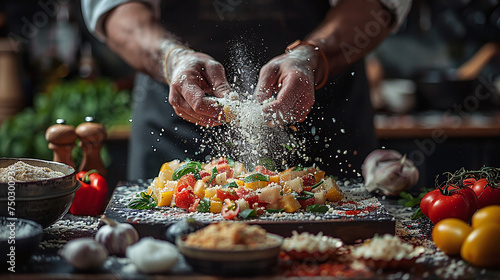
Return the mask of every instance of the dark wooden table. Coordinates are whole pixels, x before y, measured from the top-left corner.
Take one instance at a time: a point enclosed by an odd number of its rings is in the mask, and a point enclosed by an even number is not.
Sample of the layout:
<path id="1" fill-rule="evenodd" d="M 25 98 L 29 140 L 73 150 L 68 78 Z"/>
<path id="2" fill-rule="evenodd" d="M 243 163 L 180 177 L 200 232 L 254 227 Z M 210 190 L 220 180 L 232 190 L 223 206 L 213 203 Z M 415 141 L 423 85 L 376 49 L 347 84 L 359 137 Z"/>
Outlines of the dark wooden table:
<path id="1" fill-rule="evenodd" d="M 426 251 L 411 268 L 407 269 L 386 271 L 380 270 L 354 270 L 350 266 L 332 263 L 321 264 L 311 261 L 304 263 L 291 262 L 280 259 L 279 266 L 272 275 L 257 276 L 256 279 L 282 279 L 286 278 L 297 279 L 319 279 L 326 274 L 332 275 L 330 279 L 343 279 L 347 278 L 362 279 L 500 279 L 500 270 L 484 269 L 472 267 L 457 257 L 449 257 L 440 251 L 436 249 L 430 238 L 432 225 L 428 219 L 411 220 L 410 218 L 414 210 L 397 205 L 396 200 L 392 198 L 378 197 L 390 214 L 396 218 L 395 234 L 411 244 L 424 246 Z M 97 217 L 79 217 L 68 214 L 44 231 L 42 241 L 32 257 L 26 264 L 16 266 L 16 273 L 2 271 L 0 279 L 164 279 L 217 279 L 217 277 L 199 274 L 193 271 L 185 261 L 181 258 L 171 272 L 157 275 L 148 275 L 138 272 L 129 259 L 112 256 L 107 260 L 102 268 L 97 271 L 89 272 L 76 271 L 56 253 L 68 241 L 76 238 L 87 237 L 94 238 L 100 224 Z"/>

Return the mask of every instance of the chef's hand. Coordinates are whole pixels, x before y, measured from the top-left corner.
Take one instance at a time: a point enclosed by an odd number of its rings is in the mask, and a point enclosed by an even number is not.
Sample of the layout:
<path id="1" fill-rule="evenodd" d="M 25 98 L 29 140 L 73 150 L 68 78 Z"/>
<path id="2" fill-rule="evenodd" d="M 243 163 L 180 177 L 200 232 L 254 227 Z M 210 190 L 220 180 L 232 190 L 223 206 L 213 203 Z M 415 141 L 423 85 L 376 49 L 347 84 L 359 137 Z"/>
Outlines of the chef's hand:
<path id="1" fill-rule="evenodd" d="M 264 111 L 267 115 L 271 126 L 281 125 L 286 123 L 299 122 L 304 121 L 312 106 L 315 100 L 315 76 L 320 76 L 315 69 L 323 69 L 318 64 L 320 61 L 318 51 L 310 46 L 299 46 L 289 53 L 278 56 L 270 61 L 260 69 L 259 79 L 255 93 L 258 101 L 263 101 L 275 95 L 277 100 L 272 101 L 265 107 Z"/>
<path id="2" fill-rule="evenodd" d="M 193 123 L 204 126 L 214 126 L 224 123 L 224 118 L 221 106 L 216 101 L 205 97 L 209 96 L 222 97 L 231 90 L 226 78 L 224 69 L 222 65 L 207 54 L 181 48 L 176 48 L 171 51 L 166 62 L 168 71 L 166 71 L 167 79 L 170 83 L 170 91 L 168 101 L 173 107 L 177 115 Z"/>

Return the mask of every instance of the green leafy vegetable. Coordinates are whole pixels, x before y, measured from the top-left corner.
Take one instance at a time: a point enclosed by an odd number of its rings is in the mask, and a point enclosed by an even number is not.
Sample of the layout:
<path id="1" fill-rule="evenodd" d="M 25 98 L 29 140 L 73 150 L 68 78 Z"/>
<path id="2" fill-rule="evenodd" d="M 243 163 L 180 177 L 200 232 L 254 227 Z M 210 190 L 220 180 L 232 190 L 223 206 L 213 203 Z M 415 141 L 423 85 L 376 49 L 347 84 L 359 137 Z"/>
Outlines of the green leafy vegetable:
<path id="1" fill-rule="evenodd" d="M 239 187 L 237 183 L 233 181 L 234 182 L 231 182 L 223 186 L 223 188 L 237 188 Z"/>
<path id="2" fill-rule="evenodd" d="M 210 178 L 208 183 L 211 184 L 212 182 L 216 177 L 218 173 L 218 171 L 216 167 L 215 166 L 212 170 Z"/>
<path id="3" fill-rule="evenodd" d="M 311 185 L 311 189 L 314 189 L 318 187 L 323 184 L 324 180 L 325 179 L 321 179 L 321 180 L 312 186 Z"/>
<path id="4" fill-rule="evenodd" d="M 201 168 L 201 163 L 192 161 L 190 161 L 176 169 L 172 175 L 172 180 L 175 181 L 180 179 L 181 177 L 190 173 L 194 175 L 197 180 L 200 179 L 199 173 L 202 169 Z"/>
<path id="5" fill-rule="evenodd" d="M 417 196 L 415 197 L 411 194 L 407 192 L 401 192 L 400 195 L 401 199 L 398 199 L 398 204 L 403 206 L 408 207 L 416 208 L 416 211 L 412 217 L 412 219 L 416 219 L 420 218 L 424 216 L 420 209 L 420 203 L 422 199 L 429 191 L 428 189 L 424 188 L 424 191 Z"/>
<path id="6" fill-rule="evenodd" d="M 210 210 L 210 199 L 206 198 L 203 198 L 198 204 L 196 210 L 199 212 L 209 212 Z"/>
<path id="7" fill-rule="evenodd" d="M 153 197 L 149 195 L 145 192 L 141 192 L 141 193 L 136 195 L 136 197 L 129 202 L 128 207 L 132 209 L 153 209 L 157 206 L 157 202 L 153 199 Z"/>
<path id="8" fill-rule="evenodd" d="M 246 209 L 240 212 L 239 212 L 238 216 L 243 219 L 247 219 L 250 218 L 258 216 L 256 210 L 252 209 Z"/>
<path id="9" fill-rule="evenodd" d="M 306 211 L 311 212 L 320 213 L 324 213 L 328 212 L 329 208 L 329 207 L 325 205 L 321 205 L 315 204 L 314 205 L 310 205 L 306 207 Z"/>
<path id="10" fill-rule="evenodd" d="M 250 183 L 260 181 L 264 181 L 269 182 L 269 176 L 258 173 L 255 173 L 250 175 L 246 177 L 245 177 L 243 181 L 246 183 Z"/>

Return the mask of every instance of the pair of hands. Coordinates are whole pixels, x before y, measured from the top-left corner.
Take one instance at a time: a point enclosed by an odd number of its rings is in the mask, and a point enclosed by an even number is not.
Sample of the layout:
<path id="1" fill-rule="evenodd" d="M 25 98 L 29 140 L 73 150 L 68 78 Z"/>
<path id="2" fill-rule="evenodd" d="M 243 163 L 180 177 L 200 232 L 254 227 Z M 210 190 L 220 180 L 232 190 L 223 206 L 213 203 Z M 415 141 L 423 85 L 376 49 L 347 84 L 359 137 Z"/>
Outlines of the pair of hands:
<path id="1" fill-rule="evenodd" d="M 222 108 L 212 99 L 204 97 L 208 95 L 220 98 L 231 91 L 223 66 L 207 54 L 184 49 L 176 49 L 170 53 L 167 66 L 170 84 L 169 102 L 173 107 L 176 114 L 188 121 L 204 126 L 212 126 L 219 125 L 225 122 Z M 300 46 L 290 53 L 281 55 L 274 58 L 261 68 L 255 94 L 257 100 L 261 102 L 275 96 L 275 100 L 271 102 L 264 108 L 264 112 L 268 118 L 268 124 L 272 126 L 304 121 L 314 103 L 315 71 L 318 67 L 318 51 L 309 46 Z"/>

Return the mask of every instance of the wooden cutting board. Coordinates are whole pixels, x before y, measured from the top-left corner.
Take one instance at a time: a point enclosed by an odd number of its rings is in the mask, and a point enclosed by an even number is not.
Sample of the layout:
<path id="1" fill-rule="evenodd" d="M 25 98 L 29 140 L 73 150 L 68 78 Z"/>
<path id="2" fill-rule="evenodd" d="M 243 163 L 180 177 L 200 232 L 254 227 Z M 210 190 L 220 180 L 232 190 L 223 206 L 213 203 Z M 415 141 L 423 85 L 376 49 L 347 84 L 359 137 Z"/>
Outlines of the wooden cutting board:
<path id="1" fill-rule="evenodd" d="M 370 238 L 377 234 L 395 234 L 395 218 L 389 214 L 381 202 L 366 191 L 361 181 L 345 181 L 337 181 L 346 196 L 340 203 L 331 203 L 329 213 L 312 213 L 301 210 L 297 213 L 278 213 L 273 214 L 267 213 L 255 219 L 244 220 L 243 222 L 260 225 L 268 231 L 286 237 L 291 236 L 294 229 L 299 233 L 305 231 L 315 234 L 321 232 L 325 235 L 340 238 L 348 245 L 364 239 Z M 136 182 L 120 182 L 115 189 L 105 213 L 106 216 L 119 222 L 131 223 L 138 230 L 140 237 L 149 236 L 165 240 L 165 231 L 169 226 L 178 221 L 188 218 L 192 218 L 207 223 L 224 220 L 220 214 L 206 213 L 191 213 L 176 207 L 160 207 L 150 210 L 143 210 L 129 209 L 127 205 L 134 195 L 146 190 L 151 181 L 140 181 Z"/>

